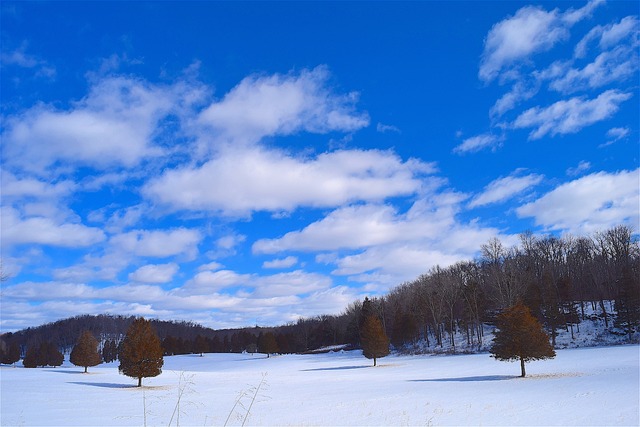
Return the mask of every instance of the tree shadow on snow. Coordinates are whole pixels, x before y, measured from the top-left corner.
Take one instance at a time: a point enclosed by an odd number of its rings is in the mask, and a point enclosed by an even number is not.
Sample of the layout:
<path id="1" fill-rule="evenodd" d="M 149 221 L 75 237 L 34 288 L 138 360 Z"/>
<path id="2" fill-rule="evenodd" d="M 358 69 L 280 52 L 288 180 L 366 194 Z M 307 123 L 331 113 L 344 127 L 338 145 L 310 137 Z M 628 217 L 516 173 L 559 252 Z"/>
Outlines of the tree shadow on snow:
<path id="1" fill-rule="evenodd" d="M 60 373 L 69 374 L 73 374 L 84 375 L 91 374 L 94 372 L 90 372 L 84 373 L 84 371 L 80 368 L 77 370 L 70 370 L 51 368 L 44 369 L 48 372 Z"/>
<path id="2" fill-rule="evenodd" d="M 304 369 L 300 371 L 302 372 L 315 371 L 324 371 L 343 370 L 358 369 L 370 367 L 372 365 L 357 365 L 355 366 L 348 366 L 332 367 L 322 368 Z"/>
<path id="3" fill-rule="evenodd" d="M 414 382 L 470 382 L 493 381 L 499 381 L 520 378 L 519 376 L 505 375 L 489 375 L 487 376 L 472 376 L 468 377 L 446 378 L 423 379 L 417 380 L 408 380 Z"/>
<path id="4" fill-rule="evenodd" d="M 98 387 L 107 388 L 138 388 L 137 386 L 128 384 L 116 383 L 104 383 L 84 382 L 70 382 L 70 384 L 83 385 Z"/>

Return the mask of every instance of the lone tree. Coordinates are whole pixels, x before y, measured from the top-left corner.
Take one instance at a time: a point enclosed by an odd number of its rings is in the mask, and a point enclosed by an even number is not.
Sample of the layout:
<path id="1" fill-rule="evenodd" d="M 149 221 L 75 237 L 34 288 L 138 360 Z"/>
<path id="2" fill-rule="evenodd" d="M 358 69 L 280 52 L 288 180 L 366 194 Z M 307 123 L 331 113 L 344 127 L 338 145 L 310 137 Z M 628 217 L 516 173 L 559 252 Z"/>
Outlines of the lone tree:
<path id="1" fill-rule="evenodd" d="M 257 342 L 257 346 L 258 352 L 267 354 L 268 359 L 272 353 L 278 353 L 279 349 L 277 342 L 276 337 L 272 332 L 268 332 L 264 334 L 261 333 L 258 338 Z"/>
<path id="2" fill-rule="evenodd" d="M 377 366 L 377 359 L 385 356 L 389 354 L 389 339 L 384 331 L 383 326 L 380 320 L 376 315 L 371 314 L 366 316 L 360 331 L 363 354 L 367 359 L 373 359 L 374 363 L 373 366 Z"/>
<path id="3" fill-rule="evenodd" d="M 163 360 L 163 352 L 160 339 L 159 339 L 150 322 L 142 318 L 135 319 L 128 329 L 119 354 L 119 371 L 124 375 L 138 379 L 138 387 L 142 387 L 142 378 L 158 376 L 162 372 Z"/>
<path id="4" fill-rule="evenodd" d="M 520 302 L 499 314 L 496 320 L 496 324 L 499 330 L 495 332 L 493 342 L 490 351 L 497 360 L 506 361 L 520 360 L 521 370 L 521 377 L 525 377 L 525 362 L 553 358 L 557 355 L 549 342 L 549 337 L 544 331 L 542 326 L 532 315 L 528 307 Z"/>
<path id="5" fill-rule="evenodd" d="M 102 358 L 99 352 L 97 351 L 98 343 L 95 337 L 88 331 L 84 331 L 79 338 L 76 344 L 70 354 L 70 362 L 75 365 L 84 367 L 84 373 L 87 373 L 88 366 L 95 366 L 102 363 Z"/>

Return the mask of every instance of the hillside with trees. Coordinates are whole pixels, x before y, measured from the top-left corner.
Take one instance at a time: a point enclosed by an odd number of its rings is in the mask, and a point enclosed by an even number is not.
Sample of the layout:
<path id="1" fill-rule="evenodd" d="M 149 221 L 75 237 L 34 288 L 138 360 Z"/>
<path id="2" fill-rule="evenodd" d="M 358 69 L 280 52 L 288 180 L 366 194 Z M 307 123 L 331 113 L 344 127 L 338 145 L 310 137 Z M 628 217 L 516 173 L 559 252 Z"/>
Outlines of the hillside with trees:
<path id="1" fill-rule="evenodd" d="M 339 315 L 323 315 L 276 327 L 250 327 L 238 329 L 215 330 L 190 322 L 150 320 L 160 340 L 165 355 L 216 352 L 302 353 L 329 346 L 348 345 L 355 349 L 361 347 L 361 328 L 367 315 L 375 315 L 394 349 L 407 352 L 464 352 L 489 351 L 497 315 L 521 301 L 546 331 L 554 348 L 571 346 L 581 332 L 590 334 L 585 342 L 595 345 L 611 342 L 638 342 L 640 321 L 640 250 L 637 238 L 629 227 L 620 226 L 589 236 L 536 236 L 530 233 L 521 234 L 519 245 L 508 247 L 496 238 L 481 246 L 479 258 L 444 267 L 437 266 L 412 281 L 398 285 L 385 296 L 369 298 L 363 314 L 363 301 L 354 301 Z M 103 360 L 113 360 L 134 317 L 106 315 L 85 315 L 2 335 L 0 339 L 1 360 L 13 360 L 7 353 L 18 346 L 22 357 L 29 350 L 50 342 L 63 353 L 69 353 L 83 331 L 88 330 L 98 341 Z"/>

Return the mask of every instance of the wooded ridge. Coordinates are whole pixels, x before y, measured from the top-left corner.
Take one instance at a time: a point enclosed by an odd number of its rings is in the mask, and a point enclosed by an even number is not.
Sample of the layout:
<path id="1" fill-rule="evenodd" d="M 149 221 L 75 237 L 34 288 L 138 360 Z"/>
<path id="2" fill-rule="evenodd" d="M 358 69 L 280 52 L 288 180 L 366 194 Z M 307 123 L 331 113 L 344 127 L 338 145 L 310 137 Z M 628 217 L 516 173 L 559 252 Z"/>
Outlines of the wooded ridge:
<path id="1" fill-rule="evenodd" d="M 384 296 L 369 299 L 393 346 L 398 350 L 435 352 L 484 351 L 492 338 L 484 335 L 493 328 L 495 316 L 503 310 L 522 301 L 547 330 L 555 347 L 559 331 L 577 333 L 584 321 L 602 322 L 602 333 L 617 337 L 618 342 L 638 342 L 640 321 L 640 250 L 637 237 L 629 227 L 619 226 L 590 236 L 578 237 L 535 236 L 530 233 L 521 234 L 519 246 L 505 247 L 499 239 L 493 239 L 481 247 L 479 259 L 457 263 L 445 268 L 437 266 L 414 280 L 397 286 Z M 322 315 L 275 327 L 256 326 L 237 329 L 214 330 L 192 322 L 150 320 L 161 340 L 165 355 L 212 352 L 239 352 L 300 353 L 332 345 L 344 344 L 359 347 L 362 301 L 354 301 L 339 315 Z M 82 332 L 88 329 L 98 340 L 101 348 L 117 348 L 135 317 L 101 314 L 78 316 L 0 336 L 0 351 L 5 354 L 12 345 L 18 345 L 22 356 L 30 348 L 49 341 L 64 353 L 69 353 Z"/>

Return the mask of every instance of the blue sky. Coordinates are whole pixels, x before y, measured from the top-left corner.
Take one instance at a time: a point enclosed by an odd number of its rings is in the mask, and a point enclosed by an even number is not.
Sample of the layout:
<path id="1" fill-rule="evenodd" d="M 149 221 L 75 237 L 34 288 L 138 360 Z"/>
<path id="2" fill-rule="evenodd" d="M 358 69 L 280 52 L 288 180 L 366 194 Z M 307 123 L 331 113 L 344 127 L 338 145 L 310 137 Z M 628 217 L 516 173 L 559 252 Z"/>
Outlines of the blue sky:
<path id="1" fill-rule="evenodd" d="M 380 294 L 433 268 L 477 257 L 480 246 L 495 237 L 513 246 L 522 232 L 585 235 L 623 223 L 639 230 L 639 23 L 637 2 L 205 2 L 5 2 L 1 4 L 2 271 L 10 278 L 2 284 L 1 331 L 10 331 L 80 314 L 107 313 L 193 321 L 215 328 L 282 324 L 302 317 L 339 313 L 353 300 Z"/>

